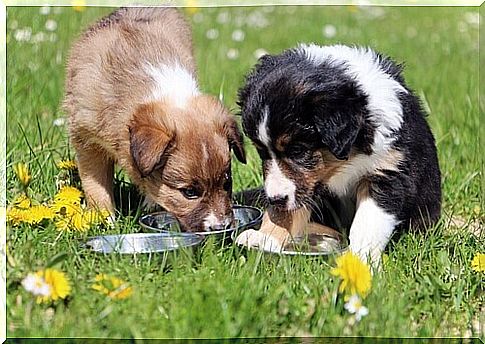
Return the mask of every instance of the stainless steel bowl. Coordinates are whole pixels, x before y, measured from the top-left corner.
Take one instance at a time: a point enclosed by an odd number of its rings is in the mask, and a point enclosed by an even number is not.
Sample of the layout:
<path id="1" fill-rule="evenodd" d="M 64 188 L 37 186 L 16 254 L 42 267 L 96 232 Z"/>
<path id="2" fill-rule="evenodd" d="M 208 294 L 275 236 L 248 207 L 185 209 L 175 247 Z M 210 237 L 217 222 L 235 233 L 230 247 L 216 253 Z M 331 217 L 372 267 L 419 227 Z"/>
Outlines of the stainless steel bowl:
<path id="1" fill-rule="evenodd" d="M 240 244 L 236 244 L 240 247 L 250 250 L 262 251 L 266 253 L 287 256 L 326 256 L 343 253 L 348 249 L 343 235 L 341 235 L 337 238 L 329 235 L 315 234 L 310 234 L 307 236 L 297 239 L 292 243 L 287 245 L 280 251 L 272 251 L 264 248 L 254 247 L 250 247 Z M 234 242 L 236 242 L 237 234 L 233 233 L 232 238 Z"/>
<path id="2" fill-rule="evenodd" d="M 88 239 L 84 246 L 96 252 L 103 253 L 119 253 L 123 254 L 146 253 L 150 253 L 170 251 L 185 247 L 192 247 L 201 243 L 205 238 L 195 235 L 186 235 L 182 233 L 173 233 L 169 235 L 161 233 L 136 233 L 134 234 L 110 235 L 92 237 Z"/>
<path id="3" fill-rule="evenodd" d="M 211 236 L 230 238 L 231 234 L 234 232 L 240 232 L 249 228 L 258 229 L 262 220 L 262 211 L 257 208 L 248 206 L 233 205 L 233 212 L 235 220 L 235 224 L 229 228 L 223 230 L 196 232 L 185 233 L 188 235 L 192 234 L 204 237 Z M 170 234 L 176 232 L 182 232 L 179 224 L 175 217 L 166 211 L 162 211 L 142 216 L 139 221 L 140 225 L 149 231 Z"/>

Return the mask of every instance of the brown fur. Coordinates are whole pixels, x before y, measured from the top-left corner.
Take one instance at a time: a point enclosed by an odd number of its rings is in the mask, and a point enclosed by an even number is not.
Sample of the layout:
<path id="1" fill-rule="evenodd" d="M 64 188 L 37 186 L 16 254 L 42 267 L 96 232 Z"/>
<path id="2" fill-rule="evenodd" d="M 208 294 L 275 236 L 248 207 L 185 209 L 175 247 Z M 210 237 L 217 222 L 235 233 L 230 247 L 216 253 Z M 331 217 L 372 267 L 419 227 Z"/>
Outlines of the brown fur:
<path id="1" fill-rule="evenodd" d="M 211 212 L 222 221 L 232 216 L 231 201 L 231 190 L 224 190 L 230 171 L 230 148 L 234 149 L 239 160 L 245 161 L 242 138 L 236 123 L 220 101 L 211 96 L 199 95 L 192 97 L 182 109 L 175 106 L 170 99 L 148 99 L 154 86 L 154 82 L 144 69 L 144 63 L 173 65 L 174 61 L 196 78 L 196 69 L 192 51 L 190 27 L 178 11 L 170 8 L 131 8 L 119 10 L 90 27 L 72 47 L 67 68 L 65 107 L 70 116 L 70 137 L 76 151 L 84 191 L 89 204 L 114 212 L 112 185 L 113 179 L 113 164 L 117 163 L 124 169 L 134 183 L 153 201 L 175 214 L 185 230 L 200 230 L 205 217 Z M 197 199 L 187 199 L 179 189 L 193 186 L 201 192 Z"/>
<path id="2" fill-rule="evenodd" d="M 324 234 L 339 238 L 338 232 L 329 227 L 309 222 L 310 216 L 309 212 L 303 207 L 293 211 L 279 210 L 270 206 L 264 216 L 261 228 L 262 232 L 271 236 L 284 246 L 291 238 L 295 238 L 307 234 Z M 282 172 L 295 183 L 298 190 L 313 190 L 317 183 L 325 184 L 335 175 L 348 164 L 349 164 L 356 155 L 356 151 L 351 151 L 350 155 L 348 160 L 338 160 L 329 152 L 325 150 L 315 151 L 318 156 L 319 163 L 315 169 L 302 171 L 297 168 L 292 167 L 291 163 L 286 159 L 282 159 L 278 161 L 278 165 Z M 403 157 L 401 152 L 394 150 L 390 150 L 378 163 L 374 173 L 379 174 L 383 170 L 398 170 L 398 166 Z M 357 204 L 369 197 L 370 182 L 366 179 L 362 177 L 357 186 L 355 192 L 356 200 Z M 289 139 L 286 134 L 276 140 L 276 148 L 280 151 L 284 151 Z"/>

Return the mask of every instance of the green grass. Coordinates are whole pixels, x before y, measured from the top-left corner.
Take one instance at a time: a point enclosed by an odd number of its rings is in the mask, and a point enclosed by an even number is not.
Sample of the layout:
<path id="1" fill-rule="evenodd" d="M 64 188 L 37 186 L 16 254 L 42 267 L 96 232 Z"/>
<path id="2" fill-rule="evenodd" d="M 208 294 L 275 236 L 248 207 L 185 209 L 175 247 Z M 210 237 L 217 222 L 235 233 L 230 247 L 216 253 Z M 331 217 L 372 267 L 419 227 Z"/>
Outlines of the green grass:
<path id="1" fill-rule="evenodd" d="M 201 86 L 206 92 L 224 95 L 224 102 L 236 113 L 235 96 L 244 76 L 257 60 L 253 53 L 260 48 L 274 54 L 299 42 L 367 44 L 406 64 L 405 76 L 408 83 L 425 101 L 430 113 L 429 120 L 436 138 L 443 177 L 443 221 L 425 236 L 410 233 L 392 246 L 385 270 L 374 276 L 371 294 L 364 300 L 370 314 L 359 323 L 352 324 L 340 301 L 334 302 L 339 281 L 330 275 L 333 260 L 268 256 L 210 242 L 194 252 L 130 256 L 105 256 L 89 253 L 78 245 L 88 235 L 101 233 L 103 229 L 94 229 L 86 234 L 57 232 L 53 225 L 8 227 L 7 308 L 7 333 L 9 337 L 36 336 L 87 337 L 152 337 L 156 338 L 290 336 L 314 335 L 319 336 L 361 335 L 374 336 L 484 336 L 485 307 L 484 276 L 472 271 L 470 263 L 476 252 L 485 252 L 484 234 L 472 235 L 469 224 L 484 226 L 483 175 L 478 131 L 480 112 L 478 105 L 478 27 L 471 23 L 477 8 L 425 8 L 277 7 L 273 8 L 231 8 L 203 9 L 191 17 Z M 11 166 L 18 162 L 28 163 L 33 175 L 29 193 L 40 202 L 55 195 L 56 161 L 75 155 L 69 147 L 65 126 L 53 126 L 53 120 L 64 115 L 59 106 L 62 98 L 65 60 L 70 44 L 83 27 L 111 9 L 92 8 L 80 13 L 68 8 L 53 10 L 47 16 L 39 14 L 39 8 L 10 8 L 7 12 L 7 117 L 7 199 L 11 200 L 21 191 Z M 58 265 L 70 278 L 73 289 L 68 301 L 39 306 L 19 283 L 27 273 L 45 267 L 51 259 L 61 253 L 67 254 Z M 108 273 L 124 279 L 134 287 L 133 297 L 123 300 L 109 300 L 89 288 L 97 273 Z M 260 160 L 248 142 L 249 165 L 234 164 L 234 189 L 239 190 L 261 184 Z M 18 29 L 31 28 L 32 37 L 42 30 L 53 42 L 17 42 Z M 139 231 L 136 219 L 126 215 L 110 233 Z M 236 42 L 230 38 L 239 23 L 245 34 L 244 42 Z M 321 29 L 328 24 L 336 26 L 336 37 L 325 38 Z M 452 216 L 461 218 L 466 224 L 458 228 L 446 225 Z M 51 33 L 44 28 L 47 18 L 57 21 L 57 29 Z M 218 29 L 218 38 L 210 41 L 205 34 L 210 29 Z M 237 59 L 227 58 L 228 49 L 238 49 Z"/>

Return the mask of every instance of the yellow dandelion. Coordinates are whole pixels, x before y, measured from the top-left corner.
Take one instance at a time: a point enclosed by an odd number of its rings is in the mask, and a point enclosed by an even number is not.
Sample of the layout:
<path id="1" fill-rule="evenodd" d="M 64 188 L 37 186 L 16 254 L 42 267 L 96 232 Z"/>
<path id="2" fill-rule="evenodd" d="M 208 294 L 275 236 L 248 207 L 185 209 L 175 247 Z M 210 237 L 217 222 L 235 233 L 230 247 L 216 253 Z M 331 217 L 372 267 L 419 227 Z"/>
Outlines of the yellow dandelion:
<path id="1" fill-rule="evenodd" d="M 128 297 L 132 295 L 133 291 L 132 287 L 128 285 L 125 281 L 116 277 L 104 274 L 98 274 L 95 278 L 96 283 L 92 284 L 92 289 L 104 294 L 113 299 L 123 299 Z"/>
<path id="2" fill-rule="evenodd" d="M 54 200 L 51 204 L 50 206 L 53 211 L 57 214 L 61 216 L 66 216 L 70 217 L 77 213 L 83 212 L 80 203 L 75 202 L 75 203 L 68 201 L 60 199 L 61 200 Z"/>
<path id="3" fill-rule="evenodd" d="M 14 207 L 22 209 L 26 209 L 30 207 L 31 206 L 31 202 L 30 198 L 26 195 L 25 194 L 21 194 L 14 199 L 13 204 Z"/>
<path id="4" fill-rule="evenodd" d="M 483 253 L 476 253 L 471 263 L 472 267 L 472 271 L 473 270 L 477 272 L 485 272 L 485 254 Z"/>
<path id="5" fill-rule="evenodd" d="M 186 6 L 185 10 L 188 14 L 192 15 L 198 12 L 199 10 L 198 5 L 198 1 L 196 0 L 186 0 L 185 2 L 185 6 Z"/>
<path id="6" fill-rule="evenodd" d="M 18 163 L 13 167 L 17 177 L 24 187 L 28 186 L 32 178 L 28 169 L 27 165 L 23 163 Z"/>
<path id="7" fill-rule="evenodd" d="M 77 166 L 75 161 L 73 160 L 62 160 L 57 162 L 57 167 L 62 170 L 73 170 L 77 169 Z"/>
<path id="8" fill-rule="evenodd" d="M 64 299 L 70 294 L 71 288 L 70 283 L 68 279 L 64 273 L 58 270 L 49 268 L 47 269 L 38 271 L 35 275 L 43 280 L 49 287 L 50 293 L 44 296 L 37 296 L 37 303 L 48 302 L 51 300 L 54 301 L 58 300 L 59 298 Z"/>
<path id="9" fill-rule="evenodd" d="M 85 210 L 79 207 L 77 211 L 71 215 L 65 216 L 58 219 L 55 224 L 58 231 L 65 231 L 74 230 L 80 232 L 86 232 L 90 228 L 95 225 L 105 222 L 109 215 L 109 211 Z"/>
<path id="10" fill-rule="evenodd" d="M 86 8 L 86 1 L 84 0 L 72 0 L 71 3 L 72 6 L 75 11 L 80 12 L 84 11 Z"/>
<path id="11" fill-rule="evenodd" d="M 71 186 L 63 186 L 59 191 L 54 197 L 54 201 L 57 202 L 63 202 L 73 204 L 80 204 L 81 199 L 82 195 L 82 192 L 76 188 Z"/>
<path id="12" fill-rule="evenodd" d="M 340 277 L 342 281 L 339 288 L 339 292 L 345 293 L 346 298 L 356 294 L 363 298 L 365 298 L 369 292 L 371 287 L 371 274 L 369 266 L 363 262 L 360 258 L 351 252 L 349 251 L 336 259 L 337 266 L 331 270 L 331 274 Z"/>
<path id="13" fill-rule="evenodd" d="M 19 225 L 21 223 L 26 222 L 26 221 L 28 217 L 28 213 L 25 209 L 21 209 L 13 207 L 8 209 L 6 214 L 6 218 L 8 222 L 15 226 L 15 225 Z"/>
<path id="14" fill-rule="evenodd" d="M 23 211 L 27 212 L 25 222 L 29 223 L 30 224 L 35 224 L 39 223 L 43 220 L 46 219 L 50 219 L 54 218 L 55 214 L 53 210 L 50 208 L 44 205 L 37 205 Z"/>

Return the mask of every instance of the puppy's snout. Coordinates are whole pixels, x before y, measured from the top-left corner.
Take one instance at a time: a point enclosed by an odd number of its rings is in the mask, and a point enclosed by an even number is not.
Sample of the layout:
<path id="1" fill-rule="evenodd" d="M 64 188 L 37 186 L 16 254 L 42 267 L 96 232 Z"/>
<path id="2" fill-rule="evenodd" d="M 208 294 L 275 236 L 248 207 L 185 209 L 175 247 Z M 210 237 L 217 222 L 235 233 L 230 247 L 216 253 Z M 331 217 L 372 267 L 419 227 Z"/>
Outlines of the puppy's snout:
<path id="1" fill-rule="evenodd" d="M 268 197 L 268 201 L 270 205 L 280 207 L 286 207 L 289 199 L 288 195 L 274 195 L 276 196 Z"/>
<path id="2" fill-rule="evenodd" d="M 231 225 L 233 218 L 232 211 L 230 214 L 226 215 L 218 216 L 212 212 L 205 218 L 203 225 L 204 225 L 204 230 L 206 231 L 210 231 L 223 230 L 227 228 Z"/>

